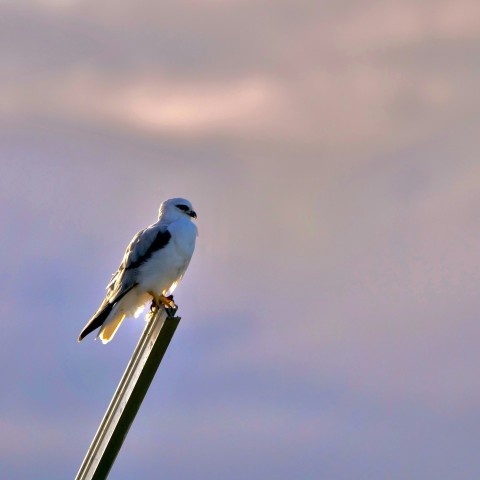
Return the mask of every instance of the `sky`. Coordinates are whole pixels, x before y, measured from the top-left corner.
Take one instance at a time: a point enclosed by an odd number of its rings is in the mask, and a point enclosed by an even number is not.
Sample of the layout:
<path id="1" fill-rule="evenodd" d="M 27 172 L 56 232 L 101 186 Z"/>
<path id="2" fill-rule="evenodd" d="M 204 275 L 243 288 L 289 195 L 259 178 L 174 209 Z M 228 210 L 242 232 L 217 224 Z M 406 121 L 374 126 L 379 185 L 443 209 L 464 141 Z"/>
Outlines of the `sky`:
<path id="1" fill-rule="evenodd" d="M 155 221 L 160 201 L 177 195 L 189 198 L 198 214 L 199 241 L 189 269 L 175 294 L 182 320 L 109 477 L 116 479 L 343 480 L 471 480 L 480 472 L 479 286 L 480 282 L 480 4 L 475 0 L 324 0 L 320 1 L 206 0 L 166 2 L 155 0 L 4 0 L 0 2 L 0 205 L 2 282 L 0 364 L 4 387 L 0 396 L 0 478 L 61 480 L 75 475 L 145 324 L 141 318 L 126 320 L 112 342 L 105 346 L 89 336 L 79 345 L 75 338 L 103 299 L 105 287 L 135 232 Z"/>

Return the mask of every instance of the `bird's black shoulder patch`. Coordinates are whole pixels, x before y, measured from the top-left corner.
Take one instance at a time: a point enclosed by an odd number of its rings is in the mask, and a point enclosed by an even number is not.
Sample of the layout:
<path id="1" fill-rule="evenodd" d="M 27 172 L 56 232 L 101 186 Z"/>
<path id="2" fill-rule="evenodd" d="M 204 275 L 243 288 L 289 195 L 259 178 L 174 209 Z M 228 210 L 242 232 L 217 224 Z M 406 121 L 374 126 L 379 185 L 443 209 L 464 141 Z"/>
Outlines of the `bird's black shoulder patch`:
<path id="1" fill-rule="evenodd" d="M 126 269 L 134 269 L 140 267 L 144 263 L 156 252 L 160 250 L 166 246 L 169 242 L 171 238 L 171 233 L 167 230 L 159 231 L 151 244 L 142 256 L 141 256 L 127 265 Z"/>

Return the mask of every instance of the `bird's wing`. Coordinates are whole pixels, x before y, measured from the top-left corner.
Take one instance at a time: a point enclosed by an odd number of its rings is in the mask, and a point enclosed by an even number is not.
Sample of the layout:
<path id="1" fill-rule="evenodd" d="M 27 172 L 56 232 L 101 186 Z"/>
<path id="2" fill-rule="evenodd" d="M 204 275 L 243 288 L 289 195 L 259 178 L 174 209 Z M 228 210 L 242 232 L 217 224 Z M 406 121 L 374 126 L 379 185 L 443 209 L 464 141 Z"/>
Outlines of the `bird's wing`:
<path id="1" fill-rule="evenodd" d="M 157 251 L 165 247 L 171 239 L 171 235 L 166 226 L 156 223 L 138 232 L 133 238 L 127 248 L 122 261 L 118 269 L 113 275 L 111 280 L 107 287 L 107 298 L 110 303 L 113 303 L 126 292 L 142 281 L 139 267 L 140 267 Z"/>

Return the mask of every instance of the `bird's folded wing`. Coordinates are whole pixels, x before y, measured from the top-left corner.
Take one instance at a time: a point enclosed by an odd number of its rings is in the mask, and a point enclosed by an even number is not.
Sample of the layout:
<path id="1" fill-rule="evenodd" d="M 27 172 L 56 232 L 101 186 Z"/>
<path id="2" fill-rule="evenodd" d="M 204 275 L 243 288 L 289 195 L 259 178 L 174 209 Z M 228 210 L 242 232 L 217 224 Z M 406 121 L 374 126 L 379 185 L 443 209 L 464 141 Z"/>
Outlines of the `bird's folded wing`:
<path id="1" fill-rule="evenodd" d="M 171 235 L 166 226 L 158 224 L 154 224 L 136 233 L 127 248 L 122 261 L 118 269 L 113 275 L 112 279 L 107 287 L 108 292 L 107 297 L 111 303 L 115 302 L 118 297 L 123 296 L 124 292 L 130 289 L 136 284 L 141 283 L 139 267 L 149 260 L 152 255 L 157 251 L 165 247 L 171 239 Z"/>

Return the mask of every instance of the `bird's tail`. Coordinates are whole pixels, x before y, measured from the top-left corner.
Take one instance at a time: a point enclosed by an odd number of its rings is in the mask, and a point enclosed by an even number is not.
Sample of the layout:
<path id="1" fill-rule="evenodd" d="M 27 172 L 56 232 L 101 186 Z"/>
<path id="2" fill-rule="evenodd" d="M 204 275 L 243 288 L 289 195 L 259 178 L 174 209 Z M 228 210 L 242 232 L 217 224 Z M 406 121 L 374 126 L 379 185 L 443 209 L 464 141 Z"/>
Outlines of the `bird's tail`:
<path id="1" fill-rule="evenodd" d="M 104 344 L 112 339 L 125 316 L 126 316 L 124 307 L 119 308 L 122 299 L 128 293 L 137 285 L 134 284 L 117 295 L 114 299 L 110 301 L 106 298 L 98 310 L 84 327 L 78 338 L 78 342 L 82 341 L 84 337 L 93 331 L 102 326 L 99 336 Z"/>
<path id="2" fill-rule="evenodd" d="M 121 311 L 113 314 L 103 325 L 100 331 L 98 336 L 101 340 L 103 344 L 108 343 L 114 336 L 119 327 L 124 319 L 126 315 Z"/>
<path id="3" fill-rule="evenodd" d="M 78 338 L 78 342 L 82 341 L 88 334 L 95 330 L 99 327 L 105 322 L 112 311 L 114 304 L 107 301 L 95 314 L 89 321 L 85 326 L 81 332 Z"/>

